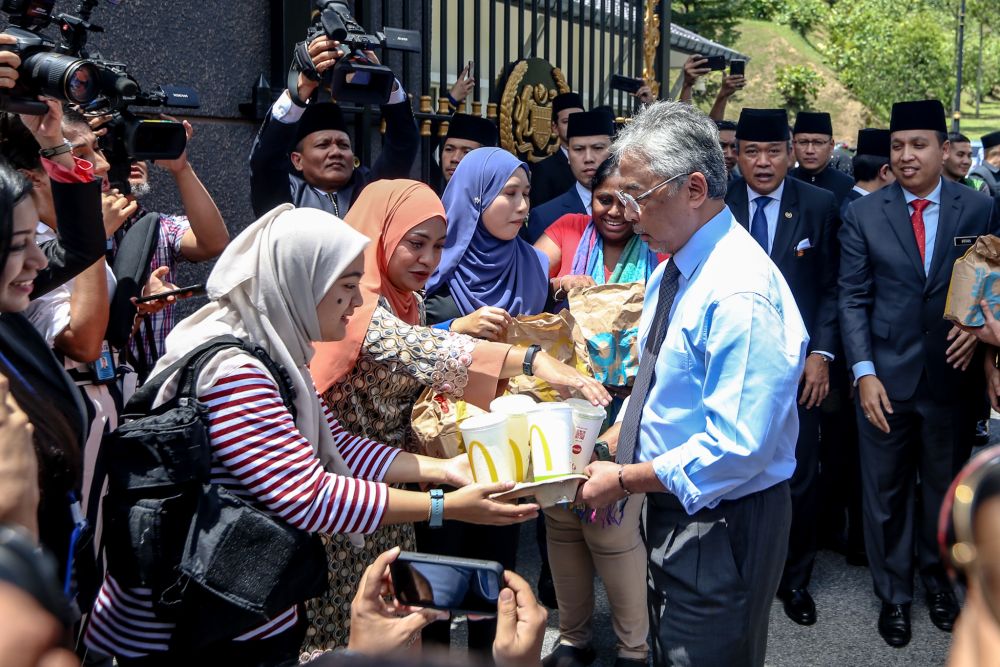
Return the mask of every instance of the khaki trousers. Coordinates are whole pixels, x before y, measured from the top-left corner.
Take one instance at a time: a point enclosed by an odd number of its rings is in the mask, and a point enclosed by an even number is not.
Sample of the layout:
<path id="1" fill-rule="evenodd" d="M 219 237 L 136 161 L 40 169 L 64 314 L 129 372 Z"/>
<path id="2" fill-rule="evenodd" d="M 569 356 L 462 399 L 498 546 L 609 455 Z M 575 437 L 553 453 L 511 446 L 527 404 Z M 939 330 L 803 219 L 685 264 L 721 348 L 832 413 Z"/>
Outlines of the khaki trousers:
<path id="1" fill-rule="evenodd" d="M 595 570 L 604 583 L 611 608 L 613 628 L 617 637 L 618 656 L 625 658 L 645 660 L 649 651 L 647 641 L 649 626 L 646 577 L 647 555 L 639 530 L 644 495 L 634 494 L 627 503 L 621 526 L 604 526 L 600 523 L 585 523 L 574 513 L 564 508 L 552 508 L 544 510 L 549 556 L 559 609 L 560 643 L 582 648 L 590 645 L 593 630 L 592 621 L 594 606 L 594 578 Z"/>

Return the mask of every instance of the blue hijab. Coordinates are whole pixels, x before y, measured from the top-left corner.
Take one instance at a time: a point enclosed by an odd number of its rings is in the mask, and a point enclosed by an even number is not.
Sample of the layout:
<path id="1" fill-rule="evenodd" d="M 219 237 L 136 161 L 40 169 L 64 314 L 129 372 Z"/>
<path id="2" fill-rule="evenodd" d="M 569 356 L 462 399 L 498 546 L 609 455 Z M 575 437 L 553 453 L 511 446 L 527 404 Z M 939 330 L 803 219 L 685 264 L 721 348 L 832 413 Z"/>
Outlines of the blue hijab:
<path id="1" fill-rule="evenodd" d="M 460 162 L 446 188 L 442 198 L 447 214 L 447 237 L 440 264 L 427 283 L 426 294 L 431 296 L 446 284 L 460 311 L 466 316 L 484 306 L 502 307 L 512 316 L 538 314 L 544 309 L 548 290 L 548 261 L 546 256 L 519 237 L 509 241 L 501 241 L 488 232 L 480 220 L 482 212 L 492 204 L 516 170 L 521 167 L 530 175 L 528 165 L 501 148 L 480 148 L 470 152 Z"/>

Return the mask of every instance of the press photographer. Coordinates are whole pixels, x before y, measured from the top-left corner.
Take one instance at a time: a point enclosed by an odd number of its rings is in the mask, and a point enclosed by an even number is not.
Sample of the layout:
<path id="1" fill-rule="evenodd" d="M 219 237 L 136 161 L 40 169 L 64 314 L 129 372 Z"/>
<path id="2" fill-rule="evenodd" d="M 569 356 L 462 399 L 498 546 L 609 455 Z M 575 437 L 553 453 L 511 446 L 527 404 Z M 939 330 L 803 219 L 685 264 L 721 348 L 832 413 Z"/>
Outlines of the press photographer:
<path id="1" fill-rule="evenodd" d="M 386 104 L 380 102 L 386 87 L 385 74 L 390 73 L 370 50 L 353 49 L 347 60 L 340 40 L 332 38 L 325 29 L 299 48 L 296 61 L 302 69 L 293 80 L 294 90 L 286 89 L 274 104 L 259 131 L 251 153 L 251 196 L 254 213 L 259 216 L 286 201 L 300 207 L 318 208 L 343 218 L 365 186 L 375 180 L 407 177 L 419 150 L 419 134 L 407 96 L 398 80 L 393 80 Z M 371 168 L 361 166 L 354 152 L 344 113 L 337 101 L 355 101 L 365 104 L 378 100 L 386 129 L 381 153 Z M 328 95 L 326 85 L 331 85 L 334 102 L 320 101 Z M 336 68 L 347 77 L 328 76 Z M 322 5 L 339 5 L 343 3 L 318 3 Z M 372 87 L 364 91 L 363 81 Z"/>

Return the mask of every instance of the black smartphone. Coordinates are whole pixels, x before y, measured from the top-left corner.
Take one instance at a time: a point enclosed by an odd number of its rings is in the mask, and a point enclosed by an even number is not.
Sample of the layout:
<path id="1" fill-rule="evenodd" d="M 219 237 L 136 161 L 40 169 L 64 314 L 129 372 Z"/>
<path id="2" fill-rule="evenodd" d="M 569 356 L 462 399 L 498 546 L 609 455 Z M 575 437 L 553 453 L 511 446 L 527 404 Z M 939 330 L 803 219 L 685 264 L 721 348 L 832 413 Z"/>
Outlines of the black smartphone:
<path id="1" fill-rule="evenodd" d="M 136 298 L 136 303 L 145 303 L 164 299 L 170 296 L 177 296 L 181 295 L 188 296 L 203 295 L 206 290 L 204 284 L 195 284 L 189 286 L 148 296 L 140 296 Z"/>
<path id="2" fill-rule="evenodd" d="M 499 594 L 503 587 L 503 567 L 499 562 L 403 551 L 390 566 L 390 570 L 394 593 L 400 603 L 407 605 L 447 610 L 457 615 L 472 614 L 491 617 L 496 615 Z"/>
<path id="3" fill-rule="evenodd" d="M 720 71 L 725 69 L 727 64 L 726 57 L 722 55 L 717 55 L 715 56 L 704 56 L 708 61 L 701 66 L 707 67 L 712 71 Z"/>
<path id="4" fill-rule="evenodd" d="M 735 59 L 730 62 L 730 75 L 737 76 L 735 75 L 744 76 L 745 74 L 746 60 L 740 59 Z"/>
<path id="5" fill-rule="evenodd" d="M 473 79 L 473 69 L 474 63 L 471 59 L 467 64 L 466 73 L 466 78 Z"/>
<path id="6" fill-rule="evenodd" d="M 609 87 L 613 90 L 619 90 L 631 94 L 635 94 L 645 84 L 644 80 L 637 78 L 629 77 L 617 74 L 612 74 L 610 78 Z"/>

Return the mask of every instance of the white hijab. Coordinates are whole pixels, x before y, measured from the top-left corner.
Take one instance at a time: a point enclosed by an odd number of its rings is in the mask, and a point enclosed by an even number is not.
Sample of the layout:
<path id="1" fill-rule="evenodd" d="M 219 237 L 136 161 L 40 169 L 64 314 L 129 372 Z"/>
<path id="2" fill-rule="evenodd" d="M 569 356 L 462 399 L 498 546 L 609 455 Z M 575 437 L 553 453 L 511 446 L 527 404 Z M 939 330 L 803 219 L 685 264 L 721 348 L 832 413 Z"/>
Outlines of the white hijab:
<path id="1" fill-rule="evenodd" d="M 362 253 L 369 240 L 335 216 L 320 210 L 283 204 L 273 209 L 232 240 L 217 262 L 206 284 L 209 303 L 178 324 L 166 339 L 166 352 L 152 372 L 157 374 L 198 346 L 221 335 L 230 334 L 259 345 L 288 372 L 295 389 L 296 427 L 311 445 L 327 470 L 341 475 L 353 476 L 337 450 L 307 366 L 313 354 L 312 341 L 322 340 L 317 308 L 321 300 L 350 264 Z M 198 378 L 197 389 L 200 394 L 240 367 L 249 364 L 267 371 L 255 358 L 235 348 L 216 354 Z M 167 381 L 156 398 L 156 406 L 168 400 L 177 391 L 176 376 Z"/>

